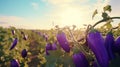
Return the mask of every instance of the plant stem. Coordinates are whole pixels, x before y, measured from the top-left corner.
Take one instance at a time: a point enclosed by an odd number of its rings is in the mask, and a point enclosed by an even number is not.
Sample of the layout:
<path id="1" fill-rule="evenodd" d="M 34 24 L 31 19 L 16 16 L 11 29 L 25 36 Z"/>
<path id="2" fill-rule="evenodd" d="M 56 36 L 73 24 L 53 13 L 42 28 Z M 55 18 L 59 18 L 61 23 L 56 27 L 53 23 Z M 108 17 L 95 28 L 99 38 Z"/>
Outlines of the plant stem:
<path id="1" fill-rule="evenodd" d="M 104 19 L 103 19 L 95 23 L 93 26 L 89 25 L 88 26 L 85 32 L 85 35 L 86 37 L 92 27 L 94 28 L 94 27 L 100 23 L 101 23 L 110 19 L 120 19 L 120 17 L 112 17 Z M 79 42 L 83 40 L 84 39 L 86 38 L 84 37 L 80 39 L 79 38 Z M 117 28 L 116 26 L 115 30 Z M 91 26 L 91 27 L 90 28 L 90 26 Z M 113 27 L 113 29 L 114 29 L 114 28 Z"/>
<path id="2" fill-rule="evenodd" d="M 112 17 L 104 19 L 103 19 L 95 23 L 92 27 L 94 27 L 100 23 L 106 21 L 110 19 L 120 19 L 120 17 Z"/>
<path id="3" fill-rule="evenodd" d="M 76 46 L 76 48 L 79 48 L 80 46 L 80 50 L 86 55 L 88 55 L 88 54 L 84 49 L 76 40 L 77 39 L 75 39 L 73 34 L 69 28 L 67 28 L 70 33 L 70 35 L 71 35 L 73 40 L 75 44 L 78 44 L 74 46 Z"/>

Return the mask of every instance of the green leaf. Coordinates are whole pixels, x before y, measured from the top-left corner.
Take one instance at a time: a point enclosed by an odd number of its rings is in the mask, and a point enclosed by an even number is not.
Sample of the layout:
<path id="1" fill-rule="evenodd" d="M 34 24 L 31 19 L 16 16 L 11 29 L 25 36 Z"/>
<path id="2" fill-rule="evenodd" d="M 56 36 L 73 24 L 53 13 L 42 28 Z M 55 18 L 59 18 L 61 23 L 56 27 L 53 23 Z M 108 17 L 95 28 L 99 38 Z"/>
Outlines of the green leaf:
<path id="1" fill-rule="evenodd" d="M 112 11 L 111 6 L 112 5 L 108 5 L 103 8 L 104 11 L 108 11 L 111 12 Z"/>
<path id="2" fill-rule="evenodd" d="M 96 9 L 93 14 L 92 16 L 92 20 L 97 13 L 98 15 L 97 9 Z"/>
<path id="3" fill-rule="evenodd" d="M 108 14 L 104 12 L 102 14 L 103 19 L 104 19 L 108 18 Z"/>
<path id="4" fill-rule="evenodd" d="M 68 54 L 70 53 L 64 53 L 66 54 L 62 57 L 63 63 L 63 67 L 74 67 L 73 58 L 72 60 L 72 55 Z"/>
<path id="5" fill-rule="evenodd" d="M 62 57 L 63 53 L 62 51 L 58 49 L 59 50 L 53 50 L 49 51 L 50 55 L 46 56 L 46 61 L 47 59 L 46 66 L 47 67 L 55 67 L 56 66 L 56 62 L 60 57 L 61 55 Z"/>
<path id="6" fill-rule="evenodd" d="M 46 63 L 46 67 L 55 67 L 56 61 L 58 59 L 51 56 L 46 56 L 47 62 Z"/>

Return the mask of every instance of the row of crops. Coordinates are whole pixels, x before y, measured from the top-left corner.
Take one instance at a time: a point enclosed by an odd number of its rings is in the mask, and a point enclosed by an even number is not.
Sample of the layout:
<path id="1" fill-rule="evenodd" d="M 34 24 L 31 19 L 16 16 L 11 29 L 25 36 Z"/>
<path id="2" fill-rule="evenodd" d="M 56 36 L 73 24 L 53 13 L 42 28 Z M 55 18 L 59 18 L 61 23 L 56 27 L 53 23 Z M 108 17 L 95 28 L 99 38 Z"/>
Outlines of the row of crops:
<path id="1" fill-rule="evenodd" d="M 111 23 L 113 22 L 113 19 L 120 19 L 120 17 L 110 17 L 107 13 L 107 12 L 111 12 L 111 7 L 112 6 L 108 5 L 103 8 L 104 12 L 102 13 L 102 17 L 103 19 L 99 21 L 92 25 L 87 25 L 87 26 L 84 31 L 80 29 L 77 29 L 75 25 L 68 27 L 70 26 L 68 26 L 61 28 L 59 26 L 55 26 L 55 28 L 48 30 L 33 30 L 19 29 L 14 28 L 16 27 L 12 27 L 6 28 L 0 27 L 0 67 L 120 67 L 120 24 L 117 24 L 116 27 L 113 27 Z M 101 26 L 100 28 L 95 28 L 99 23 L 103 23 L 101 22 L 106 22 L 106 24 Z M 97 10 L 96 9 L 92 17 L 92 18 L 97 14 Z"/>

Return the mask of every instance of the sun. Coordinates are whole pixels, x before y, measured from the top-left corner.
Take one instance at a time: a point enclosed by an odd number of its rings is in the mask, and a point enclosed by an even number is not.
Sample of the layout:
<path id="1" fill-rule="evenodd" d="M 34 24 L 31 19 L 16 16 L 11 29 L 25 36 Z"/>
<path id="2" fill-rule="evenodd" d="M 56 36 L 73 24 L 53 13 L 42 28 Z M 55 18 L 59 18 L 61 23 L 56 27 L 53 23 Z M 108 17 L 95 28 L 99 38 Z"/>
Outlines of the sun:
<path id="1" fill-rule="evenodd" d="M 72 8 L 68 8 L 64 10 L 63 9 L 63 13 L 62 11 L 60 15 L 61 17 L 61 25 L 64 26 L 68 26 L 75 25 L 79 26 L 83 25 L 82 18 L 82 14 L 83 16 L 82 11 L 78 10 L 80 9 Z"/>

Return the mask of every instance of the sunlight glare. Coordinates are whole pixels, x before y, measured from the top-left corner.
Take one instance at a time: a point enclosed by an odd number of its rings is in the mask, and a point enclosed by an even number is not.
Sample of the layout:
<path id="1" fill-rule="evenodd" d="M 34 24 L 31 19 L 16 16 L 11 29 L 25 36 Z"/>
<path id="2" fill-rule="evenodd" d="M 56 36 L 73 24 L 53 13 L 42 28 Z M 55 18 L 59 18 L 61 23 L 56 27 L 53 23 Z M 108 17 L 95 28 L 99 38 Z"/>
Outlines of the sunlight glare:
<path id="1" fill-rule="evenodd" d="M 73 8 L 69 8 L 65 10 L 61 13 L 61 25 L 64 26 L 72 26 L 70 25 L 82 26 L 83 25 L 82 18 L 83 13 L 82 15 L 83 11 L 81 11 L 78 9 Z"/>

